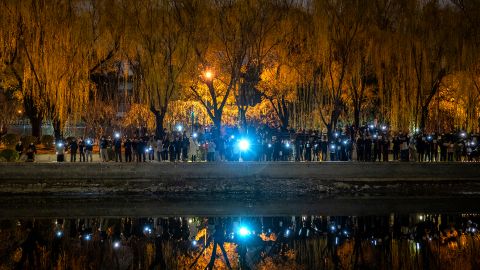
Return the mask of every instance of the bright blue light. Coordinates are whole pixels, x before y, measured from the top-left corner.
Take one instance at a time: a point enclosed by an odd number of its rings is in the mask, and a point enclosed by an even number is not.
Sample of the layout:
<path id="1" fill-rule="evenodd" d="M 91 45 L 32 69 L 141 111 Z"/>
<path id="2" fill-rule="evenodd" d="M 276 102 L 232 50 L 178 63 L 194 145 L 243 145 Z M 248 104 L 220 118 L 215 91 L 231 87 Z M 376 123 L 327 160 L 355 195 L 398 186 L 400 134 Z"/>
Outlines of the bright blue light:
<path id="1" fill-rule="evenodd" d="M 461 135 L 461 137 L 465 138 L 466 137 L 466 133 L 464 132 L 463 132 L 459 135 Z"/>
<path id="2" fill-rule="evenodd" d="M 92 144 L 92 141 L 91 140 L 87 140 L 87 144 Z"/>
<path id="3" fill-rule="evenodd" d="M 57 144 L 58 146 L 59 147 L 63 147 L 63 142 L 62 144 L 61 142 Z"/>
<path id="4" fill-rule="evenodd" d="M 92 235 L 88 234 L 84 236 L 84 239 L 87 241 L 91 240 L 91 236 Z"/>
<path id="5" fill-rule="evenodd" d="M 368 128 L 373 129 L 374 127 L 374 125 L 372 124 L 368 126 L 370 127 Z"/>
<path id="6" fill-rule="evenodd" d="M 333 144 L 329 147 L 333 150 L 335 149 L 335 145 Z"/>
<path id="7" fill-rule="evenodd" d="M 347 146 L 348 142 L 346 139 L 343 143 L 344 143 L 345 146 L 346 144 Z"/>
<path id="8" fill-rule="evenodd" d="M 233 139 L 236 137 L 233 135 L 231 135 L 230 138 Z"/>
<path id="9" fill-rule="evenodd" d="M 344 235 L 348 235 L 348 232 L 345 230 L 343 231 Z"/>
<path id="10" fill-rule="evenodd" d="M 249 229 L 245 227 L 241 227 L 239 231 L 239 235 L 244 237 L 250 235 L 251 233 Z"/>
<path id="11" fill-rule="evenodd" d="M 59 231 L 56 232 L 56 236 L 59 238 L 61 238 L 63 236 L 63 232 L 59 230 Z"/>
<path id="12" fill-rule="evenodd" d="M 113 243 L 113 246 L 116 250 L 117 249 L 120 247 L 120 243 L 121 242 L 117 241 Z"/>
<path id="13" fill-rule="evenodd" d="M 116 139 L 120 138 L 120 133 L 116 132 L 118 133 L 115 133 L 115 138 L 118 138 Z"/>
<path id="14" fill-rule="evenodd" d="M 386 126 L 382 126 L 382 130 L 386 130 L 388 128 Z"/>
<path id="15" fill-rule="evenodd" d="M 151 229 L 149 226 L 145 226 L 144 228 L 144 232 L 147 233 L 151 233 L 152 230 Z"/>
<path id="16" fill-rule="evenodd" d="M 272 146 L 272 144 L 269 143 L 268 146 L 270 149 Z"/>
<path id="17" fill-rule="evenodd" d="M 239 147 L 241 151 L 245 151 L 249 150 L 250 146 L 250 142 L 248 140 L 244 139 L 243 139 L 239 141 Z"/>
<path id="18" fill-rule="evenodd" d="M 333 231 L 335 231 L 335 226 L 333 225 L 329 228 Z"/>
<path id="19" fill-rule="evenodd" d="M 183 129 L 182 125 L 177 125 L 176 128 L 178 132 L 181 132 Z"/>
<path id="20" fill-rule="evenodd" d="M 193 246 L 197 246 L 198 242 L 195 240 L 193 240 L 192 243 Z"/>
<path id="21" fill-rule="evenodd" d="M 288 142 L 287 141 L 285 145 L 287 149 L 288 148 L 290 147 L 290 143 Z"/>
<path id="22" fill-rule="evenodd" d="M 193 138 L 197 138 L 198 136 L 198 134 L 197 133 L 193 133 L 192 137 L 193 135 Z"/>
<path id="23" fill-rule="evenodd" d="M 287 229 L 285 233 L 285 235 L 287 238 L 290 234 L 290 229 Z"/>
<path id="24" fill-rule="evenodd" d="M 334 137 L 338 137 L 339 135 L 340 134 L 336 132 L 334 135 L 336 136 Z"/>

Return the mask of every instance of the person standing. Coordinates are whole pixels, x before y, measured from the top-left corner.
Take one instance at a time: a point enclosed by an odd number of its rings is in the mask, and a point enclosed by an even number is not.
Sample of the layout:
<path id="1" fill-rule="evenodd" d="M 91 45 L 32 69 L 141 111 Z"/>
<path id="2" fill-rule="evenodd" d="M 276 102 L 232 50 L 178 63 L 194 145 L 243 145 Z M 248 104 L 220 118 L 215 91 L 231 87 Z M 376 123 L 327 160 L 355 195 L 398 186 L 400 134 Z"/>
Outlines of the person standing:
<path id="1" fill-rule="evenodd" d="M 169 147 L 168 150 L 169 154 L 170 162 L 175 162 L 176 154 L 175 155 L 176 151 L 175 146 L 176 144 L 174 140 L 173 142 L 169 143 Z"/>
<path id="2" fill-rule="evenodd" d="M 178 161 L 182 161 L 182 138 L 178 135 L 175 140 L 175 148 L 176 160 Z"/>
<path id="3" fill-rule="evenodd" d="M 126 162 L 132 162 L 132 143 L 130 139 L 131 138 L 127 138 L 125 142 L 124 143 L 125 161 Z"/>
<path id="4" fill-rule="evenodd" d="M 56 143 L 56 150 L 57 162 L 64 162 L 65 160 L 65 147 L 63 141 L 62 142 L 61 140 Z"/>
<path id="5" fill-rule="evenodd" d="M 76 140 L 75 138 L 73 139 L 72 140 L 70 144 L 70 153 L 71 157 L 70 158 L 70 162 L 76 162 L 76 156 L 78 148 L 78 145 Z"/>
<path id="6" fill-rule="evenodd" d="M 87 139 L 85 147 L 86 158 L 86 162 L 88 162 L 90 159 L 90 162 L 93 162 L 93 141 L 91 139 Z"/>
<path id="7" fill-rule="evenodd" d="M 79 138 L 78 148 L 79 154 L 79 161 L 81 162 L 85 162 L 85 143 L 83 139 L 81 138 Z"/>
<path id="8" fill-rule="evenodd" d="M 190 157 L 191 162 L 196 162 L 197 158 L 197 154 L 199 149 L 199 146 L 195 138 L 194 139 L 192 135 L 189 140 L 189 145 L 188 154 Z"/>
<path id="9" fill-rule="evenodd" d="M 161 139 L 159 138 L 157 138 L 156 143 L 156 153 L 157 159 L 160 163 L 162 161 L 163 149 L 163 143 Z"/>
<path id="10" fill-rule="evenodd" d="M 119 136 L 115 136 L 114 143 L 114 144 L 115 162 L 122 162 L 122 156 L 121 152 L 122 140 Z"/>
<path id="11" fill-rule="evenodd" d="M 103 162 L 107 162 L 108 160 L 108 143 L 107 139 L 103 136 L 102 135 L 100 142 L 100 155 L 101 159 Z"/>
<path id="12" fill-rule="evenodd" d="M 167 161 L 169 160 L 168 153 L 169 155 L 170 146 L 170 142 L 169 137 L 170 136 L 166 135 L 162 143 L 163 145 L 163 151 L 162 155 L 163 155 L 162 159 L 165 161 Z"/>

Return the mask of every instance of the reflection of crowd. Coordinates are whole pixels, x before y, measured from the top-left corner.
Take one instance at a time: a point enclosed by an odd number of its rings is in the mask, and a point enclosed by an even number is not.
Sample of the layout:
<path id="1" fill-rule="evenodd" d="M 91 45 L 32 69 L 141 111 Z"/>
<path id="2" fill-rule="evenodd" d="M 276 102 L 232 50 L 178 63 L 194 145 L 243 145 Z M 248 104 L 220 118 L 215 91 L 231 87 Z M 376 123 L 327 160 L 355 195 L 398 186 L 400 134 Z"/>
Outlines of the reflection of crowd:
<path id="1" fill-rule="evenodd" d="M 333 131 L 328 135 L 319 131 L 312 130 L 306 131 L 284 130 L 262 126 L 258 127 L 250 126 L 244 129 L 233 126 L 229 126 L 222 128 L 221 132 L 212 127 L 180 132 L 176 131 L 168 132 L 164 130 L 164 135 L 160 137 L 150 135 L 127 137 L 117 133 L 112 137 L 103 135 L 96 143 L 99 148 L 99 156 L 102 161 L 130 162 L 163 161 L 177 162 L 182 161 L 279 161 L 362 161 L 369 162 L 384 161 L 417 161 L 421 162 L 454 161 L 477 161 L 479 157 L 478 136 L 462 132 L 443 134 L 429 134 L 421 133 L 411 134 L 390 132 L 387 126 L 375 126 L 371 125 L 356 129 L 349 127 Z M 92 161 L 94 139 L 72 138 L 62 146 L 69 149 L 71 162 L 77 161 L 77 153 L 81 162 Z M 244 147 L 239 146 L 241 141 L 249 141 Z M 57 153 L 65 151 L 63 149 L 57 149 Z"/>

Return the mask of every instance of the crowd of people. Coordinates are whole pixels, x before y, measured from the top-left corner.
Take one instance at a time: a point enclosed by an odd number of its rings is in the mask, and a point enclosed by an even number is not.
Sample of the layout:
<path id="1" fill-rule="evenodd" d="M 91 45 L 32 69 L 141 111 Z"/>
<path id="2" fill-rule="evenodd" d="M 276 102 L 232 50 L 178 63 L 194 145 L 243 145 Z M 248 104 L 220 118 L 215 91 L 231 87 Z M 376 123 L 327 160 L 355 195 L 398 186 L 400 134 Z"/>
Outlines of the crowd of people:
<path id="1" fill-rule="evenodd" d="M 164 135 L 160 137 L 147 134 L 143 136 L 123 136 L 119 133 L 115 133 L 111 136 L 102 136 L 99 140 L 78 138 L 56 142 L 57 161 L 63 161 L 67 150 L 70 154 L 70 162 L 78 161 L 85 162 L 92 162 L 93 146 L 98 144 L 100 160 L 104 162 L 110 161 L 121 162 L 140 162 L 155 161 L 159 162 L 234 161 L 356 161 L 374 162 L 403 161 L 433 162 L 444 161 L 478 161 L 479 157 L 478 136 L 461 131 L 441 134 L 416 132 L 415 134 L 395 133 L 389 130 L 388 126 L 367 125 L 357 129 L 350 126 L 331 132 L 329 137 L 326 133 L 312 130 L 308 131 L 283 130 L 265 126 L 242 129 L 235 127 L 224 127 L 221 132 L 212 127 L 192 130 L 188 132 L 177 130 L 170 132 L 164 131 Z"/>

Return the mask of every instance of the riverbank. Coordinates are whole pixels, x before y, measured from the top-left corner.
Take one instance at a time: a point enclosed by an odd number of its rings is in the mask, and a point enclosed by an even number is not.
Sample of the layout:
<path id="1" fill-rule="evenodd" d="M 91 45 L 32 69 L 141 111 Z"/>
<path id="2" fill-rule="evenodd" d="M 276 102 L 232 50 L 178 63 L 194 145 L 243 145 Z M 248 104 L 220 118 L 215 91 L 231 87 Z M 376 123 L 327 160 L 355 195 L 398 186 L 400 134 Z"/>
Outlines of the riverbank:
<path id="1" fill-rule="evenodd" d="M 81 194 L 90 193 L 113 194 L 129 193 L 202 194 L 260 194 L 267 196 L 323 194 L 362 193 L 420 194 L 430 192 L 443 193 L 480 191 L 480 165 L 475 163 L 310 163 L 240 163 L 236 163 L 169 163 L 165 164 L 151 163 L 0 163 L 0 193 L 19 194 L 39 194 L 70 193 Z"/>

